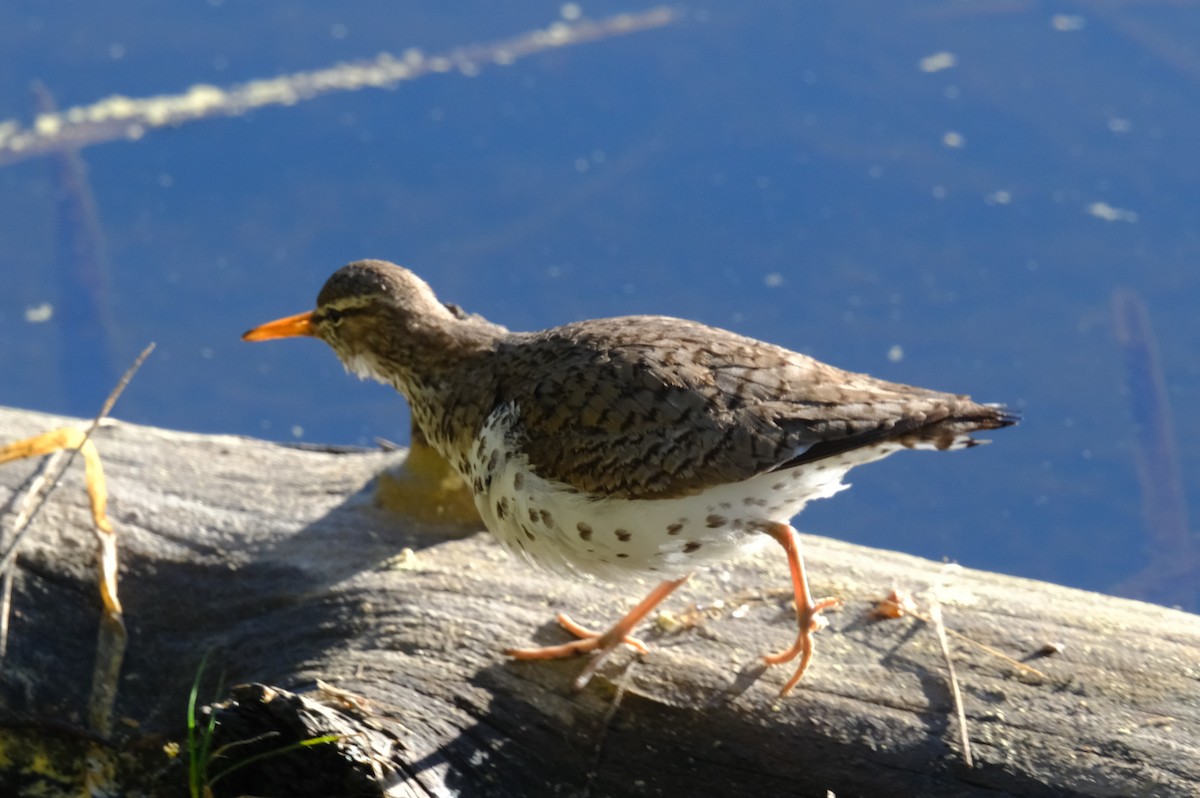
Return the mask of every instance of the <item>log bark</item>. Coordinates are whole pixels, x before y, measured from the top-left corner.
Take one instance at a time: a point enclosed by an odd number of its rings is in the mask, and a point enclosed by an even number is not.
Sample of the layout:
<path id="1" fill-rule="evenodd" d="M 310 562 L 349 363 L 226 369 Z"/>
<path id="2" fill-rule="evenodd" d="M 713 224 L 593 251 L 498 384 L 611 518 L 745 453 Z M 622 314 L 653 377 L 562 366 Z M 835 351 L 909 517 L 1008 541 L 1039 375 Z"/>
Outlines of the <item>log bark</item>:
<path id="1" fill-rule="evenodd" d="M 97 432 L 121 556 L 120 588 L 129 635 L 112 734 L 103 740 L 84 729 L 99 622 L 93 539 L 81 474 L 69 473 L 22 544 L 12 600 L 12 620 L 0 686 L 0 795 L 61 784 L 64 795 L 86 782 L 114 794 L 187 795 L 186 706 L 204 652 L 210 652 L 199 692 L 216 721 L 213 749 L 233 743 L 210 764 L 209 775 L 250 760 L 212 785 L 215 795 L 676 795 L 1171 796 L 1200 794 L 1200 617 L 1156 606 L 981 571 L 955 570 L 919 558 L 804 536 L 815 594 L 840 596 L 846 605 L 818 635 L 816 661 L 793 695 L 777 697 L 788 668 L 764 668 L 758 655 L 790 645 L 795 629 L 783 556 L 775 548 L 697 576 L 667 603 L 669 611 L 698 623 L 652 625 L 649 656 L 615 655 L 583 693 L 569 690 L 581 662 L 512 662 L 501 649 L 565 639 L 550 619 L 557 610 L 604 625 L 648 588 L 558 579 L 509 558 L 487 534 L 449 535 L 441 525 L 406 520 L 376 506 L 372 488 L 378 473 L 403 461 L 404 453 L 308 449 L 237 437 L 199 435 L 119 423 Z M 1019 659 L 1054 641 L 1062 653 L 1031 661 L 1046 677 L 1034 677 L 976 648 L 952 642 L 975 765 L 963 761 L 943 657 L 932 629 L 919 619 L 871 620 L 873 602 L 896 586 L 925 596 L 938 583 L 947 626 Z M 76 421 L 0 407 L 0 443 Z M 0 468 L 0 502 L 8 502 L 37 464 L 23 461 Z M 339 740 L 276 754 L 287 742 L 338 733 Z M 177 757 L 163 751 L 172 740 L 185 744 Z"/>

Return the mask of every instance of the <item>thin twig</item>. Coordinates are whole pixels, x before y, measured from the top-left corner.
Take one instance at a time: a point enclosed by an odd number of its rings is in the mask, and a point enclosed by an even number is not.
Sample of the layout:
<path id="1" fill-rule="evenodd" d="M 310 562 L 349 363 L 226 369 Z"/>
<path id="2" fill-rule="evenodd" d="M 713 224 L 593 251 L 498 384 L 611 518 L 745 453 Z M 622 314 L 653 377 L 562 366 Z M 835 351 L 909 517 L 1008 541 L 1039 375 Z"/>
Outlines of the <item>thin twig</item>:
<path id="1" fill-rule="evenodd" d="M 18 529 L 17 525 L 28 521 L 23 521 L 28 515 L 34 502 L 34 497 L 49 483 L 49 474 L 53 472 L 65 456 L 65 452 L 58 451 L 43 459 L 34 475 L 27 481 L 24 491 L 9 504 L 17 508 L 16 520 L 13 529 Z M 0 569 L 3 574 L 2 597 L 0 597 L 0 669 L 6 657 L 8 636 L 10 626 L 12 589 L 14 583 L 15 569 L 0 563 Z M 7 550 L 15 552 L 27 526 L 21 526 L 15 535 Z M 1 563 L 7 563 L 7 555 Z"/>
<path id="2" fill-rule="evenodd" d="M 59 450 L 46 457 L 22 498 L 11 528 L 12 539 L 0 557 L 0 571 L 8 572 L 21 542 L 32 521 L 45 500 L 45 496 L 51 491 L 65 469 L 63 461 L 69 453 Z"/>
<path id="3" fill-rule="evenodd" d="M 940 602 L 935 593 L 931 600 L 930 613 L 937 636 L 940 644 L 947 668 L 951 693 L 957 719 L 964 762 L 968 768 L 973 768 L 973 761 L 965 712 L 953 662 L 949 648 L 946 630 L 943 622 Z"/>
<path id="4" fill-rule="evenodd" d="M 13 525 L 13 538 L 0 560 L 0 572 L 3 576 L 0 599 L 0 663 L 6 650 L 15 558 L 22 538 L 78 454 L 83 451 L 87 465 L 89 492 L 99 545 L 100 587 L 105 609 L 101 622 L 89 709 L 90 726 L 98 734 L 106 737 L 111 728 L 112 709 L 115 703 L 116 688 L 127 639 L 116 587 L 117 561 L 115 535 L 104 514 L 104 497 L 96 495 L 97 489 L 92 481 L 101 481 L 99 461 L 91 436 L 107 416 L 137 371 L 156 346 L 152 343 L 142 351 L 109 394 L 98 413 L 80 435 L 63 436 L 72 442 L 65 452 L 60 449 L 45 460 L 37 478 L 33 480 L 25 502 Z"/>
<path id="5" fill-rule="evenodd" d="M 633 659 L 616 683 L 616 690 L 613 699 L 601 721 L 593 758 L 582 793 L 582 798 L 589 798 L 593 786 L 598 774 L 607 737 L 615 715 L 621 704 L 633 671 L 641 660 Z"/>
<path id="6" fill-rule="evenodd" d="M 36 493 L 31 491 L 31 496 L 35 496 L 34 503 L 26 514 L 18 516 L 13 525 L 14 539 L 0 558 L 0 572 L 10 567 L 17 551 L 17 545 L 25 529 L 33 522 L 44 505 L 49 495 L 54 491 L 81 448 L 90 438 L 106 417 L 136 372 L 155 347 L 155 343 L 150 343 L 141 353 L 127 371 L 123 375 L 106 399 L 99 412 L 85 430 L 79 445 L 67 452 L 66 459 L 49 480 L 48 484 L 42 484 Z"/>
<path id="7" fill-rule="evenodd" d="M 964 763 L 969 768 L 973 768 L 973 760 L 965 711 L 954 665 L 948 643 L 947 631 L 943 619 L 940 595 L 948 576 L 961 570 L 957 564 L 947 563 L 940 570 L 940 578 L 931 591 L 930 602 L 930 614 L 947 668 L 950 690 L 957 720 Z"/>
<path id="8" fill-rule="evenodd" d="M 88 437 L 109 413 L 133 377 L 156 347 L 155 343 L 151 342 L 139 355 L 123 375 L 107 398 L 100 411 L 93 421 L 87 432 Z"/>
<path id="9" fill-rule="evenodd" d="M 982 650 L 994 656 L 1019 669 L 1023 670 L 1043 679 L 1049 679 L 1048 675 L 1042 671 L 1024 662 L 1017 660 L 1001 651 L 976 640 L 962 633 L 950 628 L 944 628 L 945 633 Z M 902 615 L 908 615 L 916 618 L 927 624 L 936 625 L 931 615 L 923 614 L 910 607 L 900 607 L 896 604 Z"/>

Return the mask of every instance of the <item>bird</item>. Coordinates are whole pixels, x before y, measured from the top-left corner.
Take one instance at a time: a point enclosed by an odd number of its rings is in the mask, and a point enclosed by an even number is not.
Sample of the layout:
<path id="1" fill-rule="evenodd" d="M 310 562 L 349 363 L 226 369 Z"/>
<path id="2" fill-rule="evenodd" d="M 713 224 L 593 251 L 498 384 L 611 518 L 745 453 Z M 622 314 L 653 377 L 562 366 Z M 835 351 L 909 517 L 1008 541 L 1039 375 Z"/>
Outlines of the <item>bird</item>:
<path id="1" fill-rule="evenodd" d="M 514 332 L 437 298 L 430 285 L 408 269 L 383 260 L 360 260 L 341 267 L 323 284 L 314 309 L 257 326 L 242 336 L 248 342 L 308 335 L 328 343 L 349 373 L 391 385 L 407 399 L 415 426 L 469 486 L 484 526 L 513 554 L 548 570 L 616 583 L 639 577 L 660 580 L 649 595 L 604 632 L 593 631 L 561 613 L 557 621 L 575 639 L 559 645 L 505 650 L 515 660 L 539 660 L 591 655 L 572 685 L 582 690 L 608 655 L 623 644 L 643 654 L 647 646 L 632 633 L 651 611 L 698 570 L 775 541 L 785 551 L 798 620 L 795 641 L 786 650 L 763 657 L 767 665 L 797 663 L 779 693 L 786 695 L 801 680 L 814 654 L 814 634 L 827 624 L 821 613 L 840 605 L 838 598 L 812 598 L 798 535 L 790 521 L 808 502 L 843 491 L 846 471 L 905 449 L 956 450 L 983 443 L 971 433 L 1014 425 L 1019 417 L 1000 404 L 977 403 L 966 396 L 900 384 L 837 368 L 795 351 L 692 320 L 651 315 L 585 320 L 534 332 Z"/>

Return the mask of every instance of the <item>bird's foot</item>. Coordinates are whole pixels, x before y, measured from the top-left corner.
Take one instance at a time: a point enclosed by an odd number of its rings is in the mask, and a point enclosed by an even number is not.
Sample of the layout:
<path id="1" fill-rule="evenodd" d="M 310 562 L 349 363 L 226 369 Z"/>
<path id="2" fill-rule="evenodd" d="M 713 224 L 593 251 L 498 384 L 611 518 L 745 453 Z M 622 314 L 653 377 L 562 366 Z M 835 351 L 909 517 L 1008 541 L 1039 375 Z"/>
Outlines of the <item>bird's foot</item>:
<path id="1" fill-rule="evenodd" d="M 519 660 L 540 660 L 564 658 L 591 653 L 592 657 L 573 683 L 573 688 L 578 691 L 585 687 L 600 665 L 612 651 L 623 644 L 641 654 L 648 653 L 648 649 L 642 640 L 624 633 L 619 624 L 602 633 L 581 626 L 565 614 L 559 614 L 556 619 L 563 628 L 580 639 L 565 644 L 525 649 L 508 649 L 505 654 Z"/>
<path id="2" fill-rule="evenodd" d="M 573 682 L 574 690 L 582 690 L 608 655 L 623 643 L 643 655 L 649 650 L 641 640 L 630 635 L 635 626 L 660 602 L 688 578 L 687 577 L 662 582 L 636 607 L 605 632 L 598 633 L 580 625 L 564 614 L 557 615 L 558 622 L 566 630 L 580 639 L 566 644 L 528 649 L 508 649 L 505 654 L 519 660 L 532 660 L 555 659 L 590 653 L 591 659 Z"/>
<path id="3" fill-rule="evenodd" d="M 560 613 L 556 618 L 561 627 L 579 639 L 562 645 L 523 649 L 508 649 L 505 653 L 513 658 L 523 660 L 556 659 L 579 655 L 597 650 L 612 650 L 622 643 L 642 654 L 648 653 L 648 649 L 641 639 L 628 635 L 618 637 L 614 634 L 615 628 L 603 633 L 592 630 L 577 623 L 566 614 Z"/>
<path id="4" fill-rule="evenodd" d="M 761 529 L 773 537 L 785 550 L 792 579 L 799 631 L 795 643 L 787 650 L 778 654 L 763 656 L 768 665 L 782 664 L 799 656 L 800 660 L 793 674 L 780 691 L 781 696 L 787 695 L 803 676 L 813 656 L 814 648 L 813 633 L 827 626 L 827 621 L 820 615 L 821 611 L 842 606 L 841 599 L 829 598 L 812 601 L 798 535 L 789 524 L 768 524 Z"/>
<path id="5" fill-rule="evenodd" d="M 775 654 L 764 655 L 763 659 L 769 665 L 776 665 L 791 661 L 799 656 L 800 660 L 793 674 L 780 691 L 781 696 L 788 694 L 803 676 L 812 658 L 814 649 L 813 634 L 828 625 L 828 622 L 820 613 L 827 609 L 842 607 L 842 600 L 835 598 L 825 598 L 803 607 L 797 607 L 799 631 L 795 642 L 788 650 Z"/>

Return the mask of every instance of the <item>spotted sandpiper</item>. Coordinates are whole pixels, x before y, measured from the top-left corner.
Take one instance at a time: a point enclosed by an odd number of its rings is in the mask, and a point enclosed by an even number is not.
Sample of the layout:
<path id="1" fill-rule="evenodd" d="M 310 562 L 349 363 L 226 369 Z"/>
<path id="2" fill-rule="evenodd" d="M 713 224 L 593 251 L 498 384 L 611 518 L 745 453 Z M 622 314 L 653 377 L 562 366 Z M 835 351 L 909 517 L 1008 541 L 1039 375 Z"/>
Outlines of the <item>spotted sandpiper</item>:
<path id="1" fill-rule="evenodd" d="M 783 547 L 790 566 L 799 632 L 791 648 L 765 658 L 770 665 L 799 660 L 781 692 L 785 694 L 800 680 L 813 655 L 813 633 L 823 625 L 819 614 L 838 600 L 811 598 L 797 534 L 788 522 L 811 500 L 844 490 L 847 470 L 906 448 L 957 449 L 979 444 L 969 433 L 1008 426 L 1018 419 L 1001 406 L 976 403 L 967 397 L 890 382 L 842 370 L 793 351 L 692 321 L 653 315 L 589 320 L 531 333 L 513 332 L 439 300 L 425 282 L 402 266 L 366 259 L 342 267 L 323 285 L 314 310 L 267 323 L 244 334 L 245 341 L 312 335 L 330 344 L 349 372 L 392 385 L 409 400 L 416 425 L 470 487 L 485 526 L 512 552 L 548 569 L 610 580 L 632 576 L 657 576 L 662 580 L 642 602 L 604 633 L 591 632 L 562 614 L 558 621 L 578 639 L 561 645 L 506 652 L 517 659 L 550 659 L 591 652 L 592 656 L 574 684 L 582 689 L 605 656 L 623 643 L 644 652 L 645 648 L 631 633 L 639 622 L 697 569 L 773 539 Z"/>

